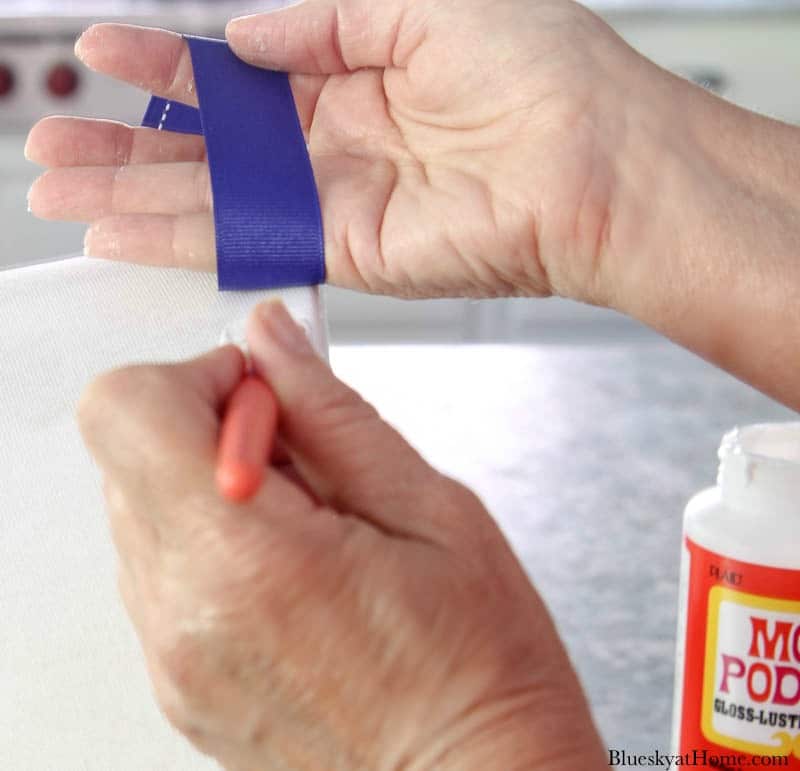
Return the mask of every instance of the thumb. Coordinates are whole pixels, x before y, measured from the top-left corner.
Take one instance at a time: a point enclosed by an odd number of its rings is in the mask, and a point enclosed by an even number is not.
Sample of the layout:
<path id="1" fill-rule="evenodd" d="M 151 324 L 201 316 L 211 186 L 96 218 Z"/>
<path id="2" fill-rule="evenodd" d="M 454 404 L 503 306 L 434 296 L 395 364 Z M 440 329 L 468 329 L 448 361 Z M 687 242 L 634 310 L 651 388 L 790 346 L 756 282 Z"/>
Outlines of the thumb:
<path id="1" fill-rule="evenodd" d="M 447 506 L 441 503 L 453 499 L 445 493 L 455 484 L 429 466 L 398 432 L 381 419 L 376 410 L 336 377 L 312 348 L 304 333 L 279 301 L 271 301 L 258 306 L 249 319 L 247 340 L 254 368 L 271 385 L 279 404 L 279 428 L 283 442 L 298 472 L 318 498 L 343 513 L 351 513 L 366 519 L 391 534 L 439 540 L 442 530 L 435 520 L 447 518 Z"/>
<path id="2" fill-rule="evenodd" d="M 411 0 L 382 0 L 378 3 L 368 0 L 308 0 L 285 9 L 233 19 L 226 27 L 226 37 L 231 48 L 239 57 L 257 66 L 301 74 L 333 74 L 347 72 L 366 67 L 404 67 L 407 59 L 423 36 L 408 11 L 415 7 Z M 412 35 L 416 42 L 409 42 Z"/>

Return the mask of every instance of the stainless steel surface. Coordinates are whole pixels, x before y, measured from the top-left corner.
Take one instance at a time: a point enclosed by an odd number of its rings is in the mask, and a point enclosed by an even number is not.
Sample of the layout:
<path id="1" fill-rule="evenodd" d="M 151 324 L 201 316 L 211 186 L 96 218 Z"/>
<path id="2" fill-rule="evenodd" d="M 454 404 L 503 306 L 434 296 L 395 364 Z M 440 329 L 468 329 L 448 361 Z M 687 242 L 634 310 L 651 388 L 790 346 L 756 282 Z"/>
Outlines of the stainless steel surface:
<path id="1" fill-rule="evenodd" d="M 229 18 L 259 9 L 268 11 L 286 3 L 282 0 L 263 0 L 259 4 L 238 0 L 216 1 L 134 0 L 58 2 L 35 0 L 7 0 L 0 3 L 0 64 L 13 71 L 16 86 L 10 96 L 0 97 L 0 133 L 26 132 L 37 118 L 53 113 L 107 117 L 135 123 L 141 118 L 141 96 L 133 89 L 86 70 L 73 57 L 73 46 L 80 34 L 93 22 L 110 21 L 161 27 L 187 33 L 216 37 L 224 37 L 224 27 Z M 79 87 L 71 95 L 58 97 L 49 93 L 45 84 L 49 70 L 58 63 L 73 67 L 79 78 Z"/>
<path id="2" fill-rule="evenodd" d="M 18 18 L 4 17 L 0 6 L 0 64 L 9 69 L 14 75 L 14 91 L 0 99 L 0 135 L 23 136 L 39 118 L 52 114 L 108 117 L 134 124 L 139 122 L 149 96 L 132 87 L 86 69 L 75 59 L 73 51 L 75 41 L 90 24 L 100 21 L 121 21 L 149 26 L 159 26 L 194 34 L 219 37 L 224 35 L 225 17 L 218 10 L 214 13 L 181 14 L 172 9 L 157 15 L 142 15 L 119 16 L 109 12 L 96 16 L 26 17 Z M 47 78 L 53 68 L 60 65 L 71 68 L 77 78 L 77 86 L 71 94 L 54 96 L 47 88 Z"/>
<path id="3" fill-rule="evenodd" d="M 367 398 L 437 467 L 476 489 L 501 526 L 554 615 L 590 700 L 607 746 L 639 752 L 669 751 L 676 604 L 682 510 L 690 495 L 715 481 L 717 444 L 724 431 L 739 423 L 791 419 L 795 414 L 666 341 L 654 337 L 640 342 L 591 345 L 525 346 L 334 347 L 332 354 L 333 369 Z"/>

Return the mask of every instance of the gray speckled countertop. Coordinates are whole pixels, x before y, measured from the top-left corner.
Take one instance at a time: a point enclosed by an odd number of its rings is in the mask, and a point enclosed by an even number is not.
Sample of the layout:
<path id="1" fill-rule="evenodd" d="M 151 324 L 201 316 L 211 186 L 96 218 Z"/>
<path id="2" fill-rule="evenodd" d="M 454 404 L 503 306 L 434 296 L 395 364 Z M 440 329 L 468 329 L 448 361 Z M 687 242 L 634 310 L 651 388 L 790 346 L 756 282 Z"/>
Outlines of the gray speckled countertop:
<path id="1" fill-rule="evenodd" d="M 608 746 L 640 752 L 669 749 L 676 605 L 682 509 L 692 493 L 715 482 L 717 446 L 722 433 L 736 424 L 791 419 L 795 414 L 686 352 L 656 337 L 616 344 L 532 346 L 335 347 L 331 353 L 335 371 L 370 400 L 438 468 L 463 481 L 479 493 L 504 530 L 555 617 L 592 704 L 599 727 Z"/>

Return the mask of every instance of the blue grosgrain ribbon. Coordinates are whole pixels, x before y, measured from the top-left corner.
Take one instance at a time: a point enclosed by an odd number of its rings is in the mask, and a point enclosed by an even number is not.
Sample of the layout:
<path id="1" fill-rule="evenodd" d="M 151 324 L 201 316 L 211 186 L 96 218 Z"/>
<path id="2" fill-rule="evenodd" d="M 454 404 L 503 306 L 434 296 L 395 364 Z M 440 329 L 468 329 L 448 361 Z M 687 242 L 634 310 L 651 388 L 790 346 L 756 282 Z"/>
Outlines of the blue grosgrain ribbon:
<path id="1" fill-rule="evenodd" d="M 191 53 L 199 110 L 178 102 L 152 97 L 141 125 L 153 128 L 204 136 L 212 188 L 216 237 L 218 285 L 220 290 L 244 290 L 318 284 L 325 281 L 324 243 L 318 194 L 309 157 L 287 74 L 252 67 L 235 57 L 224 40 L 185 36 Z"/>

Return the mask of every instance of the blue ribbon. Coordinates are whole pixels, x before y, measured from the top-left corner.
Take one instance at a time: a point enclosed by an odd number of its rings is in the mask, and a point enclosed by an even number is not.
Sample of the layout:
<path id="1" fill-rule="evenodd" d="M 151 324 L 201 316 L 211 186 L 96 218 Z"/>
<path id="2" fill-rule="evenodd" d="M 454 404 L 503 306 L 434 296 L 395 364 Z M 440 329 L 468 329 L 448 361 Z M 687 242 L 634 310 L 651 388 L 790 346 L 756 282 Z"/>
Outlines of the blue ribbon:
<path id="1" fill-rule="evenodd" d="M 323 231 L 318 194 L 309 157 L 287 74 L 252 67 L 234 56 L 224 40 L 185 36 L 191 53 L 199 110 L 181 103 L 153 96 L 142 121 L 143 126 L 204 136 L 212 186 L 216 239 L 218 284 L 219 290 L 243 290 L 319 284 L 325 280 Z"/>

